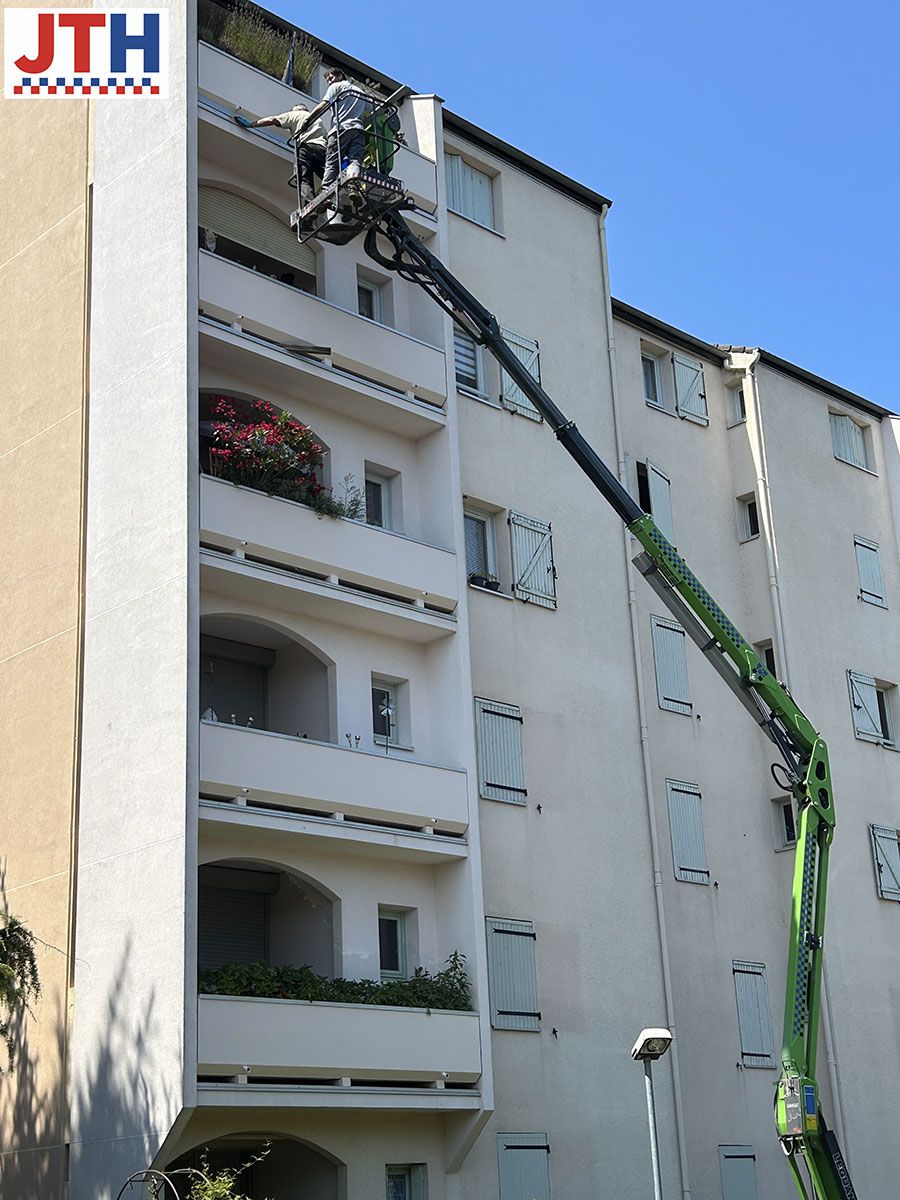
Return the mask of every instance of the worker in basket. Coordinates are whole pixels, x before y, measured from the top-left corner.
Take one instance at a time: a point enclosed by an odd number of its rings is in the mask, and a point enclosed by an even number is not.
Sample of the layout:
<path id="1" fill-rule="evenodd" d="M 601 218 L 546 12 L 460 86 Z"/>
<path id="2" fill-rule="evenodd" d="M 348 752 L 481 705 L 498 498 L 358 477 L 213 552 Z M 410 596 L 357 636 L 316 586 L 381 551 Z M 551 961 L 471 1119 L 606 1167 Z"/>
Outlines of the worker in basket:
<path id="1" fill-rule="evenodd" d="M 298 102 L 289 112 L 260 118 L 247 127 L 252 128 L 275 126 L 287 129 L 297 144 L 297 156 L 301 207 L 311 202 L 316 193 L 316 177 L 322 177 L 325 169 L 326 145 L 326 136 L 324 127 L 319 119 L 312 119 L 308 106 Z"/>
<path id="2" fill-rule="evenodd" d="M 357 85 L 348 80 L 341 68 L 331 67 L 326 72 L 327 89 L 321 101 L 307 116 L 301 130 L 320 117 L 327 109 L 332 108 L 332 123 L 327 137 L 322 188 L 327 188 L 337 178 L 346 163 L 348 179 L 359 176 L 366 148 L 365 128 L 370 120 L 374 105 L 373 100 Z"/>

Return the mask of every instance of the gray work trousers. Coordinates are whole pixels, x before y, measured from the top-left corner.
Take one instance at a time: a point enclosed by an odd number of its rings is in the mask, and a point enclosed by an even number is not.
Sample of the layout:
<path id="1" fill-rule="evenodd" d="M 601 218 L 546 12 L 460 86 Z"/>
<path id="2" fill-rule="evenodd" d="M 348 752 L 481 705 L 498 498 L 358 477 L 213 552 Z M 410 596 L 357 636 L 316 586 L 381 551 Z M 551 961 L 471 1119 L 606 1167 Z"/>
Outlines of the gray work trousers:
<path id="1" fill-rule="evenodd" d="M 343 130 L 340 139 L 340 161 L 349 162 L 355 161 L 361 164 L 365 148 L 365 137 L 362 129 Z M 335 132 L 330 132 L 327 138 L 325 160 L 325 168 L 322 183 L 323 188 L 333 182 L 340 172 L 341 166 L 338 156 L 338 139 Z"/>

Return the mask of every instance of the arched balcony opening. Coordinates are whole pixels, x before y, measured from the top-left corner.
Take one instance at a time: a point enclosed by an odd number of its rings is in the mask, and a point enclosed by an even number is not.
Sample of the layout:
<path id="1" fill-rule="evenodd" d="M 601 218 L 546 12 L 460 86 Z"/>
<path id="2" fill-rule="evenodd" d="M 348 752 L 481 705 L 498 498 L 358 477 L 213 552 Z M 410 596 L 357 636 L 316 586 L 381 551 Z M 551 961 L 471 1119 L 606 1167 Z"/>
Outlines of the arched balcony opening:
<path id="1" fill-rule="evenodd" d="M 280 628 L 254 619 L 229 615 L 209 615 L 201 619 L 200 652 L 200 719 L 331 743 L 335 742 L 336 709 L 333 661 L 311 644 Z"/>
<path id="2" fill-rule="evenodd" d="M 260 963 L 267 967 L 309 967 L 315 974 L 331 979 L 340 973 L 340 900 L 313 880 L 275 864 L 245 860 L 228 860 L 199 866 L 198 882 L 198 965 L 201 975 Z"/>
<path id="3" fill-rule="evenodd" d="M 234 1191 L 250 1200 L 345 1200 L 345 1166 L 338 1159 L 313 1145 L 273 1133 L 269 1138 L 257 1133 L 242 1133 L 224 1136 L 194 1148 L 171 1163 L 167 1169 L 168 1174 L 187 1167 L 205 1171 L 210 1176 L 226 1172 L 237 1173 Z M 173 1182 L 183 1200 L 190 1192 L 190 1177 L 172 1175 Z"/>

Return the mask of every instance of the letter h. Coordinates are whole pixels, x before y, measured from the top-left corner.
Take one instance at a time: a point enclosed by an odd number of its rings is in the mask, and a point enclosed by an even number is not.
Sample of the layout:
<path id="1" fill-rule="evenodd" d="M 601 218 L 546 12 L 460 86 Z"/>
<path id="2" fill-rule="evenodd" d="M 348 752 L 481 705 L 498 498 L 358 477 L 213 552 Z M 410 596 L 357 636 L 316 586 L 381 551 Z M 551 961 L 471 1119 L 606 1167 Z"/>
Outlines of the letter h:
<path id="1" fill-rule="evenodd" d="M 110 18 L 110 70 L 115 73 L 127 72 L 126 51 L 142 49 L 144 59 L 142 71 L 147 73 L 158 72 L 160 58 L 159 13 L 144 13 L 144 22 L 143 33 L 139 35 L 126 35 L 126 13 L 111 13 Z"/>

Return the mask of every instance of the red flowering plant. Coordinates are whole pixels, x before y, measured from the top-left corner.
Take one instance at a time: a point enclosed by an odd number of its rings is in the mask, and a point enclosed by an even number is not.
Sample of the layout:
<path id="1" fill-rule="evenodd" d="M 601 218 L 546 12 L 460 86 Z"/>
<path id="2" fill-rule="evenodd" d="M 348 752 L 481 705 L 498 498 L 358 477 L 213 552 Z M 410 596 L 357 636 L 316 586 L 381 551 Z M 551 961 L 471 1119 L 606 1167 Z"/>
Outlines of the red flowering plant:
<path id="1" fill-rule="evenodd" d="M 354 487 L 350 475 L 344 481 L 344 500 L 336 499 L 321 480 L 323 462 L 326 451 L 310 428 L 266 401 L 258 399 L 244 403 L 227 396 L 218 396 L 211 399 L 212 428 L 215 444 L 209 450 L 209 474 L 228 481 L 311 506 L 321 513 L 336 517 L 358 517 L 362 510 L 362 495 L 360 489 Z"/>

